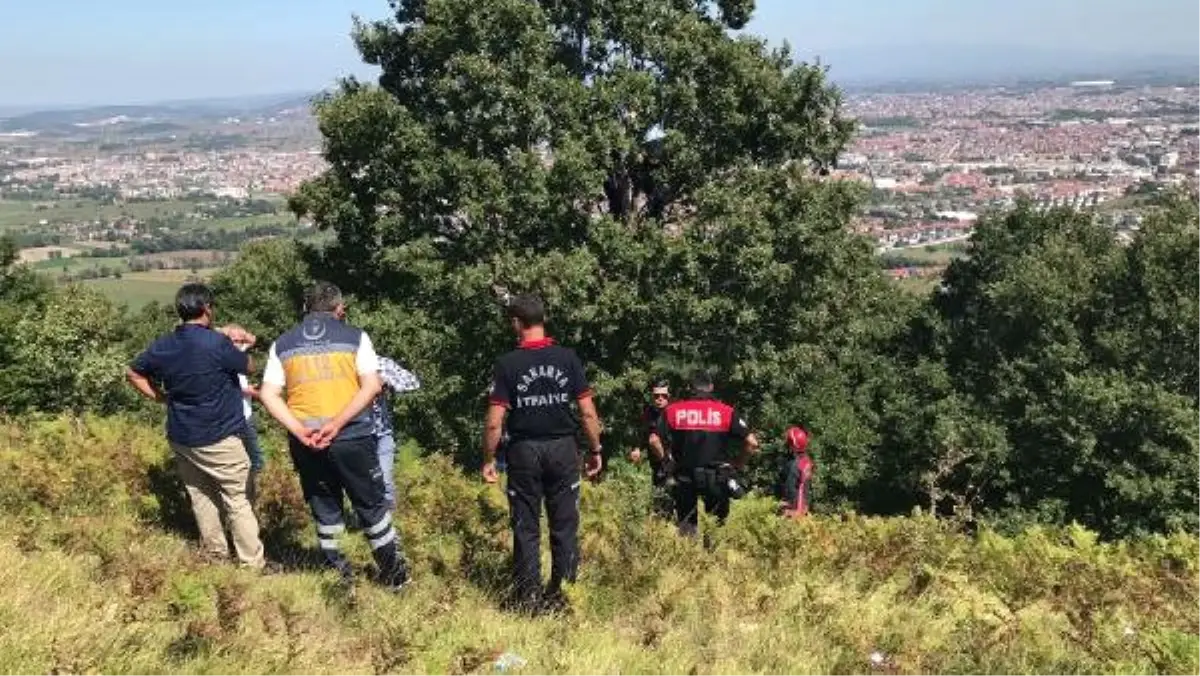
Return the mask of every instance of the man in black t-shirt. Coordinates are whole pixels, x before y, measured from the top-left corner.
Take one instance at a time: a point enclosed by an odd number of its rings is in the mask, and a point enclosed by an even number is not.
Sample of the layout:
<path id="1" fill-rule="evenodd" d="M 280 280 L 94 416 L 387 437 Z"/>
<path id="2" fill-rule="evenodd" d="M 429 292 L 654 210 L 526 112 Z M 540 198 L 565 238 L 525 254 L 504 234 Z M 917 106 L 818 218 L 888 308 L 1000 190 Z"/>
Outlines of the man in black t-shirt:
<path id="1" fill-rule="evenodd" d="M 562 582 L 573 582 L 577 574 L 580 476 L 576 435 L 581 421 L 590 446 L 586 467 L 589 479 L 602 470 L 600 424 L 582 363 L 573 350 L 558 345 L 544 333 L 544 303 L 535 295 L 514 296 L 508 306 L 508 314 L 520 339 L 519 348 L 500 357 L 495 364 L 485 428 L 483 478 L 491 484 L 499 480 L 494 457 L 505 427 L 510 438 L 507 450 L 508 492 L 514 541 L 514 599 L 521 610 L 534 611 L 563 608 Z M 544 594 L 541 587 L 540 554 L 540 519 L 543 499 L 549 520 L 552 561 L 551 577 Z"/>
<path id="2" fill-rule="evenodd" d="M 734 470 L 741 469 L 752 454 L 758 451 L 759 443 L 742 416 L 732 407 L 716 399 L 713 394 L 713 381 L 707 373 L 700 371 L 692 376 L 692 397 L 671 403 L 660 417 L 650 443 L 654 453 L 661 456 L 668 454 L 673 462 L 675 507 L 680 533 L 693 536 L 697 531 L 699 498 L 703 500 L 707 511 L 723 522 L 729 512 L 731 495 L 726 485 L 733 476 Z M 742 440 L 741 454 L 730 465 L 728 445 L 731 439 Z"/>
<path id="3" fill-rule="evenodd" d="M 649 436 L 655 431 L 659 417 L 670 401 L 669 382 L 664 379 L 655 379 L 650 386 L 652 402 L 643 406 L 639 425 L 642 440 L 648 440 Z M 648 453 L 653 475 L 653 482 L 655 486 L 661 486 L 665 481 L 665 476 L 663 470 L 663 464 L 657 455 L 653 453 Z M 639 464 L 647 454 L 641 447 L 635 447 L 630 451 L 629 460 L 635 464 Z"/>
<path id="4" fill-rule="evenodd" d="M 670 493 L 673 482 L 671 475 L 670 458 L 665 456 L 661 449 L 655 449 L 650 444 L 646 451 L 638 447 L 633 448 L 629 456 L 632 463 L 639 464 L 648 454 L 652 477 L 652 500 L 653 512 L 669 519 L 674 510 L 673 501 Z M 641 438 L 649 443 L 663 412 L 670 402 L 669 382 L 665 379 L 656 379 L 651 384 L 651 403 L 644 406 L 640 422 L 640 430 Z"/>

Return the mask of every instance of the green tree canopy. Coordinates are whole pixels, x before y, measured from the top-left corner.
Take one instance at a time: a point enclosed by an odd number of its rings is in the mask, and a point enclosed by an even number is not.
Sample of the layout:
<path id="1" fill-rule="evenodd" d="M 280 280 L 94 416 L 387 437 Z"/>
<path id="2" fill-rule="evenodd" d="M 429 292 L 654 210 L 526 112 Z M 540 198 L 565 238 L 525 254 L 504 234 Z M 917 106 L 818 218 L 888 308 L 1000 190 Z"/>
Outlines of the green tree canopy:
<path id="1" fill-rule="evenodd" d="M 265 342 L 278 335 L 296 323 L 302 309 L 304 288 L 311 278 L 306 256 L 312 256 L 311 251 L 296 241 L 284 239 L 272 239 L 249 243 L 243 247 L 236 264 L 224 268 L 215 275 L 211 283 L 216 299 L 216 316 L 218 325 L 233 321 L 238 322 Z"/>
<path id="2" fill-rule="evenodd" d="M 982 221 L 974 232 L 967 257 L 952 263 L 931 309 L 936 318 L 913 331 L 914 359 L 940 361 L 926 367 L 938 375 L 926 401 L 941 401 L 946 413 L 925 419 L 924 430 L 936 430 L 968 411 L 969 426 L 942 439 L 924 439 L 912 429 L 902 432 L 905 465 L 927 469 L 957 454 L 959 466 L 946 477 L 993 514 L 1024 512 L 1035 518 L 1055 521 L 1076 520 L 1110 534 L 1197 526 L 1197 388 L 1200 287 L 1195 196 L 1178 196 L 1155 214 L 1127 248 L 1088 213 L 1061 209 L 1040 213 L 1030 203 Z M 916 405 L 917 413 L 936 411 L 936 404 Z M 973 430 L 974 441 L 961 435 Z"/>
<path id="3" fill-rule="evenodd" d="M 331 277 L 368 309 L 358 316 L 383 349 L 416 367 L 428 385 L 407 422 L 432 447 L 474 451 L 491 359 L 513 342 L 497 311 L 492 287 L 538 291 L 548 299 L 553 333 L 578 348 L 591 369 L 611 441 L 629 442 L 642 391 L 652 374 L 703 365 L 716 369 L 724 393 L 737 399 L 760 427 L 776 431 L 789 422 L 804 422 L 818 431 L 835 483 L 850 487 L 862 478 L 873 442 L 863 388 L 871 361 L 870 342 L 888 331 L 895 298 L 878 273 L 869 247 L 846 228 L 860 198 L 856 188 L 819 179 L 851 137 L 854 124 L 842 115 L 839 95 L 818 66 L 794 63 L 787 49 L 770 49 L 758 38 L 732 35 L 751 16 L 752 2 L 633 1 L 413 0 L 394 3 L 392 20 L 357 23 L 354 38 L 365 60 L 383 69 L 377 86 L 350 80 L 316 106 L 330 169 L 298 190 L 291 209 L 336 232 L 336 242 L 312 260 L 314 273 Z"/>
<path id="4" fill-rule="evenodd" d="M 405 362 L 422 376 L 422 392 L 398 399 L 400 425 L 426 447 L 473 459 L 491 361 L 513 343 L 495 300 L 499 291 L 539 291 L 549 302 L 551 333 L 580 350 L 599 396 L 609 449 L 639 443 L 636 413 L 649 378 L 705 366 L 717 372 L 719 392 L 736 403 L 773 447 L 784 426 L 801 423 L 813 432 L 818 506 L 895 513 L 918 507 L 1009 522 L 1077 520 L 1110 535 L 1197 526 L 1197 218 L 1194 196 L 1169 198 L 1127 247 L 1087 213 L 1022 206 L 981 220 L 964 258 L 951 263 L 938 291 L 923 299 L 887 285 L 869 244 L 849 227 L 863 200 L 862 189 L 821 176 L 854 132 L 821 68 L 793 62 L 788 52 L 732 32 L 749 20 L 753 3 L 692 0 L 396 0 L 391 20 L 356 23 L 354 38 L 365 60 L 382 68 L 378 85 L 349 80 L 315 104 L 329 168 L 294 194 L 289 207 L 334 236 L 324 249 L 277 241 L 253 246 L 217 282 L 221 311 L 268 337 L 294 322 L 301 286 L 311 276 L 331 279 L 351 295 L 351 318 L 371 332 L 381 352 Z"/>

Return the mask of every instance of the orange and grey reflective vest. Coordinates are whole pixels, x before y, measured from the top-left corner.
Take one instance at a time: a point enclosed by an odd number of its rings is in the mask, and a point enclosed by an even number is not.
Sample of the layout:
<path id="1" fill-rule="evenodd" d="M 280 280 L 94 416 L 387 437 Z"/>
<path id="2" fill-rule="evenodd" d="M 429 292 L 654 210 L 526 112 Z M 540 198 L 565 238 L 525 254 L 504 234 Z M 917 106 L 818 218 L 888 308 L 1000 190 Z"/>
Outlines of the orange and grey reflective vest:
<path id="1" fill-rule="evenodd" d="M 282 364 L 285 376 L 288 408 L 307 427 L 316 429 L 339 414 L 358 392 L 360 385 L 357 366 L 357 356 L 364 334 L 362 330 L 347 324 L 326 313 L 314 313 L 305 317 L 301 323 L 277 339 L 275 343 L 276 356 Z M 370 405 L 342 429 L 337 439 L 352 439 L 372 435 L 374 431 Z"/>

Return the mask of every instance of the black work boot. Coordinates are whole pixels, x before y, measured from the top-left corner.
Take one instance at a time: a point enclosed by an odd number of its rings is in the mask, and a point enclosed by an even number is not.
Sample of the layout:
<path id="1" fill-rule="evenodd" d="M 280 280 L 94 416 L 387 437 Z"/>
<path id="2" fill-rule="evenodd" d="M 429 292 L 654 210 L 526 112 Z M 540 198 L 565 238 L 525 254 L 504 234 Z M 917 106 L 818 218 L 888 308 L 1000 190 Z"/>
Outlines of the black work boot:
<path id="1" fill-rule="evenodd" d="M 338 586 L 342 588 L 350 588 L 354 586 L 355 582 L 355 574 L 352 567 L 347 563 L 342 564 L 334 567 L 339 577 Z"/>
<path id="2" fill-rule="evenodd" d="M 333 586 L 334 593 L 342 598 L 340 599 L 350 606 L 357 605 L 357 593 L 356 576 L 349 564 L 339 566 L 335 566 L 335 570 L 338 576 L 338 580 Z"/>
<path id="3" fill-rule="evenodd" d="M 541 601 L 539 612 L 543 614 L 562 615 L 567 615 L 571 613 L 571 608 L 568 599 L 562 590 L 561 585 L 551 584 L 543 595 Z"/>
<path id="4" fill-rule="evenodd" d="M 400 591 L 411 583 L 411 578 L 407 564 L 402 558 L 398 558 L 395 564 L 390 572 L 385 574 L 381 573 L 379 580 L 389 591 L 396 592 Z"/>
<path id="5" fill-rule="evenodd" d="M 508 612 L 524 615 L 535 615 L 539 613 L 542 607 L 542 595 L 540 589 L 536 589 L 519 590 L 521 589 L 514 590 L 502 603 L 502 609 Z"/>

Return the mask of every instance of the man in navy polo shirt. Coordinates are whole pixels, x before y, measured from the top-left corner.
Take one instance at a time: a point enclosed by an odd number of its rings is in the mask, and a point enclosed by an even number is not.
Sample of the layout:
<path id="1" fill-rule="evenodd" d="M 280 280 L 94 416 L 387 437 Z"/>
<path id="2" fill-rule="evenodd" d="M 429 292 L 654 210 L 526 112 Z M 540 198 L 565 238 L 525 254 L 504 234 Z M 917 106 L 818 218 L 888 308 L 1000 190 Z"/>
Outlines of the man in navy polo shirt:
<path id="1" fill-rule="evenodd" d="M 260 569 L 264 567 L 264 555 L 257 522 L 245 493 L 251 464 L 241 438 L 246 422 L 238 376 L 249 373 L 250 357 L 233 343 L 253 344 L 256 338 L 236 325 L 213 329 L 213 293 L 204 284 L 187 284 L 180 288 L 174 302 L 182 323 L 171 333 L 160 337 L 135 359 L 126 374 L 131 384 L 151 401 L 167 403 L 167 436 L 175 458 L 177 471 L 188 492 L 206 555 L 226 559 L 230 551 L 222 523 L 223 514 L 230 526 L 237 559 L 244 566 Z"/>
<path id="2" fill-rule="evenodd" d="M 543 301 L 533 294 L 512 297 L 507 310 L 520 341 L 519 348 L 500 357 L 495 365 L 485 429 L 483 477 L 489 484 L 499 480 L 495 457 L 505 425 L 510 436 L 507 457 L 509 499 L 514 542 L 514 601 L 519 611 L 537 611 L 566 609 L 561 584 L 575 581 L 578 564 L 578 544 L 580 472 L 576 437 L 581 421 L 590 445 L 585 471 L 590 479 L 598 475 L 602 468 L 600 423 L 581 361 L 573 350 L 558 345 L 545 334 Z M 544 500 L 549 522 L 552 567 L 549 584 L 544 592 L 541 587 L 540 558 L 540 516 Z"/>

